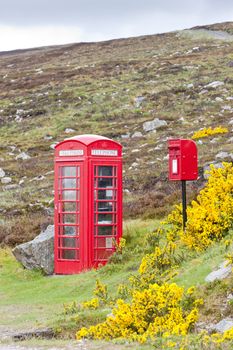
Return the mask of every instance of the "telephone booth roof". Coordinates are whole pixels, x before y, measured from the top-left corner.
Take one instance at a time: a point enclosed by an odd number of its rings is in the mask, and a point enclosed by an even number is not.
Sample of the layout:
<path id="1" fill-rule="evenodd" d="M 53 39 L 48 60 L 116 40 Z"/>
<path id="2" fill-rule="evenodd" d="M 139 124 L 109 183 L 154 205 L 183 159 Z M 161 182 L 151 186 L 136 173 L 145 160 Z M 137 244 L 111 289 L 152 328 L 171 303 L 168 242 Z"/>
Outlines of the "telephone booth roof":
<path id="1" fill-rule="evenodd" d="M 123 146 L 119 143 L 109 138 L 103 136 L 90 134 L 82 134 L 84 135 L 80 135 L 69 138 L 66 139 L 57 144 L 55 147 L 56 148 L 62 144 L 67 142 L 70 141 L 76 141 L 81 143 L 85 145 L 86 146 L 88 146 L 93 143 L 99 141 L 109 141 L 113 142 L 117 145 L 121 147 Z"/>

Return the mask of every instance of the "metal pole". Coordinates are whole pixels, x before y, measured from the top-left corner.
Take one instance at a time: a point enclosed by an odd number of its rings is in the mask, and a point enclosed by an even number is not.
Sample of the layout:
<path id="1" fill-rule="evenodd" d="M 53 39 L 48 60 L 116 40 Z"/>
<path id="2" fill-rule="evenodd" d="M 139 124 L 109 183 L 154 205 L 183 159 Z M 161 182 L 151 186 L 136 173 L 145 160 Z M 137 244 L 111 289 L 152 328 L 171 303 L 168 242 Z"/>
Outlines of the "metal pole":
<path id="1" fill-rule="evenodd" d="M 182 205 L 183 221 L 183 230 L 185 230 L 187 219 L 187 210 L 186 193 L 186 180 L 182 180 Z"/>

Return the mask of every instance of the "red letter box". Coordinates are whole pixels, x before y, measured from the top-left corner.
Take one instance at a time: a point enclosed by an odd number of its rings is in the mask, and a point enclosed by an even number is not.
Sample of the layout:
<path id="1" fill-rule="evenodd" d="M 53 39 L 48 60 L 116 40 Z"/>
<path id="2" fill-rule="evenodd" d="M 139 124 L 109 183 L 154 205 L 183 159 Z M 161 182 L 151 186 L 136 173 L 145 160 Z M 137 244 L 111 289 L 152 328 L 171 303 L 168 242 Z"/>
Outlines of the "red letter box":
<path id="1" fill-rule="evenodd" d="M 118 143 L 105 137 L 93 135 L 82 135 L 61 141 L 55 148 L 55 269 L 55 273 L 60 274 L 72 274 L 105 264 L 115 250 L 115 243 L 119 243 L 119 240 L 122 235 L 122 146 Z"/>
<path id="2" fill-rule="evenodd" d="M 197 148 L 195 143 L 193 140 L 181 139 L 176 139 L 172 140 L 169 140 L 169 180 L 196 180 L 198 176 L 197 155 Z"/>

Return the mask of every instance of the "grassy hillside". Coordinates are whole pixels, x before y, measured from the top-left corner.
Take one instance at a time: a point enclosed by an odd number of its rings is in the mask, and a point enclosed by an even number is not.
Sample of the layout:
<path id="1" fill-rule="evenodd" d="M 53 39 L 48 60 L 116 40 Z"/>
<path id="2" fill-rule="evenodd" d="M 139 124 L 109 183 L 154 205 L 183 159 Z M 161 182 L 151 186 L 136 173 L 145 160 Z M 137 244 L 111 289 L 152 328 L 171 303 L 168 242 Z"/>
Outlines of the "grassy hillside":
<path id="1" fill-rule="evenodd" d="M 206 27 L 197 28 L 187 31 L 94 43 L 85 43 L 0 53 L 0 166 L 12 180 L 9 186 L 2 183 L 0 194 L 0 240 L 12 245 L 31 238 L 37 234 L 42 226 L 52 221 L 53 199 L 53 151 L 51 145 L 67 137 L 87 133 L 101 134 L 121 142 L 124 147 L 124 158 L 125 218 L 139 216 L 146 218 L 161 217 L 168 212 L 171 204 L 177 201 L 180 196 L 179 184 L 167 183 L 167 139 L 171 137 L 189 138 L 196 131 L 204 127 L 213 127 L 221 125 L 228 128 L 229 133 L 198 142 L 200 173 L 200 180 L 196 183 L 189 183 L 189 198 L 194 197 L 196 190 L 203 184 L 202 168 L 206 163 L 214 161 L 221 150 L 229 154 L 224 156 L 229 159 L 232 148 L 233 92 L 232 68 L 233 62 L 232 43 L 233 23 L 224 23 Z M 164 120 L 168 123 L 154 132 L 146 132 L 143 128 L 143 123 L 157 118 Z M 24 151 L 30 158 L 23 160 L 17 157 Z M 207 84 L 217 81 L 222 83 L 215 87 Z M 219 36 L 213 31 L 225 31 Z M 69 134 L 66 129 L 74 129 Z"/>
<path id="2" fill-rule="evenodd" d="M 119 297 L 117 291 L 119 284 L 123 283 L 127 285 L 129 276 L 135 275 L 144 254 L 152 250 L 148 245 L 147 234 L 157 228 L 158 222 L 153 220 L 145 222 L 137 220 L 128 222 L 125 227 L 128 243 L 123 261 L 113 262 L 97 271 L 93 270 L 79 275 L 45 277 L 38 271 L 29 271 L 24 269 L 16 262 L 9 249 L 0 249 L 0 276 L 1 282 L 0 293 L 1 297 L 0 304 L 0 313 L 5 316 L 0 323 L 0 344 L 2 334 L 33 330 L 37 328 L 52 327 L 58 335 L 57 340 L 49 341 L 32 339 L 21 344 L 28 346 L 55 346 L 63 348 L 68 344 L 60 339 L 74 339 L 75 332 L 83 326 L 93 325 L 104 320 L 107 314 L 111 313 L 111 307 L 107 305 L 97 310 L 80 310 L 73 303 L 78 304 L 91 299 L 96 279 L 100 279 L 102 283 L 107 284 L 109 296 L 113 298 Z M 232 314 L 232 303 L 226 304 L 226 298 L 233 286 L 232 275 L 227 279 L 221 282 L 205 283 L 204 278 L 223 261 L 225 253 L 225 241 L 213 245 L 203 253 L 187 256 L 180 264 L 177 276 L 172 280 L 180 286 L 187 288 L 197 285 L 199 296 L 205 299 L 205 303 L 200 312 L 200 322 L 216 322 Z M 86 343 L 87 349 L 139 349 L 143 350 L 160 348 L 166 340 L 161 338 L 161 344 L 150 342 L 146 345 L 125 342 L 117 343 L 100 341 L 96 342 L 91 341 Z M 219 349 L 230 349 L 227 344 L 223 344 Z M 189 336 L 189 341 L 193 336 L 195 342 L 196 334 Z M 198 349 L 194 346 L 188 349 Z"/>

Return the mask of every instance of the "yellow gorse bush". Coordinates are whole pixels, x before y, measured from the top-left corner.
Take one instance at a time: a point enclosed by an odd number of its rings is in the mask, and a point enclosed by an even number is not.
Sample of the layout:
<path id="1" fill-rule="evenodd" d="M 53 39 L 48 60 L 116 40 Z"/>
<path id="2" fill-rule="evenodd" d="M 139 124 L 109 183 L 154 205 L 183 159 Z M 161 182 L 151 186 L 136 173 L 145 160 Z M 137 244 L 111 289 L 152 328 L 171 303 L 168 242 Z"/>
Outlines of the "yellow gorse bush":
<path id="1" fill-rule="evenodd" d="M 205 249 L 214 241 L 220 240 L 229 230 L 232 226 L 233 222 L 233 167 L 232 163 L 223 163 L 223 167 L 217 169 L 212 164 L 209 174 L 208 182 L 204 189 L 201 191 L 196 200 L 192 201 L 191 205 L 187 209 L 187 216 L 188 218 L 185 232 L 183 232 L 182 225 L 181 206 L 176 206 L 175 210 L 168 216 L 167 223 L 171 225 L 170 231 L 172 232 L 174 237 L 180 237 L 181 241 L 186 244 L 190 249 L 201 250 Z"/>
<path id="2" fill-rule="evenodd" d="M 204 128 L 200 130 L 195 132 L 192 137 L 192 139 L 198 139 L 203 138 L 214 135 L 218 134 L 227 133 L 229 129 L 219 126 L 213 129 L 211 127 L 207 128 Z"/>
<path id="3" fill-rule="evenodd" d="M 207 184 L 194 202 L 193 200 L 187 211 L 188 219 L 185 233 L 182 227 L 182 209 L 181 205 L 176 206 L 163 225 L 149 236 L 154 238 L 154 251 L 144 256 L 139 267 L 138 274 L 129 278 L 130 286 L 120 285 L 117 295 L 122 297 L 117 299 L 111 315 L 107 317 L 105 321 L 89 328 L 82 327 L 76 334 L 77 339 L 85 337 L 95 339 L 128 339 L 134 341 L 144 342 L 150 339 L 155 340 L 160 336 L 168 339 L 171 348 L 172 342 L 169 337 L 186 335 L 198 319 L 198 308 L 203 304 L 203 300 L 195 298 L 195 287 L 190 287 L 187 291 L 173 283 L 168 283 L 176 273 L 175 269 L 181 260 L 179 256 L 184 247 L 197 251 L 207 248 L 211 243 L 224 237 L 233 223 L 233 165 L 229 163 L 223 163 L 223 167 L 217 169 L 211 166 Z M 106 286 L 97 280 L 94 293 L 101 305 L 111 305 Z M 220 335 L 209 337 L 205 335 L 200 338 L 201 343 L 205 337 L 207 343 L 218 343 L 232 340 L 232 330 Z M 228 261 L 232 263 L 232 257 L 229 253 Z M 90 307 L 94 306 L 93 299 L 90 303 Z M 120 298 L 131 299 L 128 302 Z"/>
<path id="4" fill-rule="evenodd" d="M 112 315 L 108 316 L 105 322 L 96 325 L 89 328 L 83 328 L 77 332 L 77 339 L 84 337 L 95 339 L 119 339 L 124 338 L 144 342 L 148 339 L 153 339 L 165 333 L 177 335 L 181 334 L 185 335 L 194 324 L 198 317 L 198 310 L 195 304 L 195 300 L 191 301 L 189 310 L 184 310 L 182 304 L 185 298 L 190 298 L 190 295 L 186 295 L 183 288 L 178 286 L 174 283 L 165 283 L 161 285 L 155 284 L 150 285 L 149 288 L 139 291 L 134 290 L 132 297 L 132 303 L 127 303 L 119 298 L 117 305 L 112 311 Z"/>
<path id="5" fill-rule="evenodd" d="M 100 305 L 99 303 L 99 299 L 97 298 L 91 298 L 93 299 L 83 302 L 82 305 L 83 309 L 94 309 L 92 310 L 98 309 Z"/>

